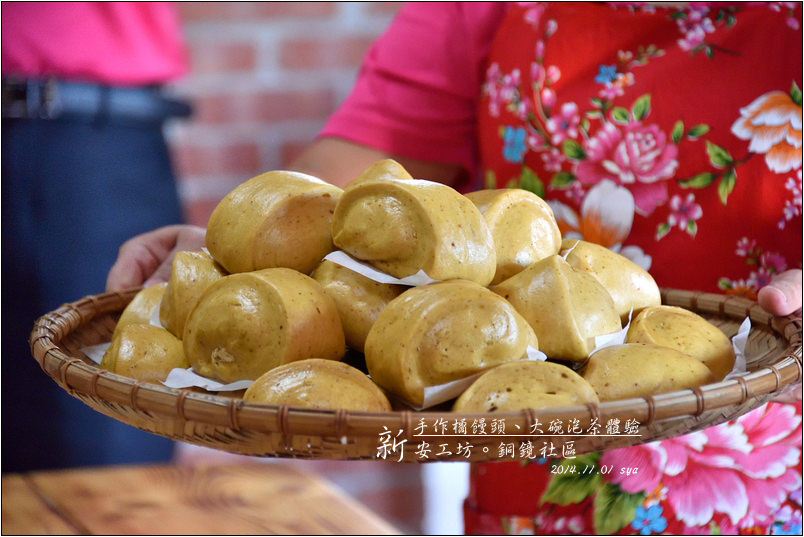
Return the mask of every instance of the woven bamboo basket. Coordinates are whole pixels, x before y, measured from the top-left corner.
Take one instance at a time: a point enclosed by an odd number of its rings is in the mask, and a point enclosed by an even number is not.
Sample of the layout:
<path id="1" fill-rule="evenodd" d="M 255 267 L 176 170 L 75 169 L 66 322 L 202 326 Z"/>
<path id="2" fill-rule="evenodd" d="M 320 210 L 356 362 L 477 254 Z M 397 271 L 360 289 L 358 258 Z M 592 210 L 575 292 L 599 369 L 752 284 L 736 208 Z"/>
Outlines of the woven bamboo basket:
<path id="1" fill-rule="evenodd" d="M 118 316 L 139 289 L 95 295 L 67 304 L 37 320 L 30 338 L 31 352 L 45 373 L 69 393 L 97 411 L 142 430 L 181 441 L 246 455 L 319 459 L 379 459 L 405 462 L 522 460 L 527 458 L 572 456 L 586 452 L 627 446 L 685 434 L 732 419 L 756 408 L 802 378 L 802 316 L 778 318 L 765 313 L 755 302 L 736 297 L 663 289 L 661 302 L 698 312 L 730 336 L 736 333 L 745 316 L 751 318 L 752 328 L 746 350 L 747 374 L 736 379 L 655 396 L 556 409 L 487 414 L 454 414 L 446 407 L 420 412 L 401 410 L 385 413 L 362 413 L 342 410 L 326 411 L 245 402 L 239 396 L 210 393 L 195 389 L 175 389 L 156 384 L 140 382 L 103 370 L 85 356 L 81 349 L 110 340 Z"/>

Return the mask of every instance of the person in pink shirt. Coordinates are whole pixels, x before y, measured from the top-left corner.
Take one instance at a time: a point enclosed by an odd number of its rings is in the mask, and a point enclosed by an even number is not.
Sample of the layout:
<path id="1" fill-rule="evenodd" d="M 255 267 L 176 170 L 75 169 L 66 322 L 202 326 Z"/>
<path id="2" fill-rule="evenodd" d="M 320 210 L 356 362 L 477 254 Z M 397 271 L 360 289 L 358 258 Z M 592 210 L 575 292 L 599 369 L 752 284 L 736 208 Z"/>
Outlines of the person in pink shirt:
<path id="1" fill-rule="evenodd" d="M 565 235 L 592 240 L 627 255 L 650 271 L 660 286 L 754 297 L 767 311 L 784 316 L 801 308 L 801 128 L 802 92 L 801 5 L 796 3 L 699 3 L 656 6 L 642 3 L 408 3 L 366 56 L 353 91 L 293 168 L 343 186 L 376 159 L 395 157 L 414 177 L 445 182 L 461 191 L 514 187 L 529 189 L 548 200 Z M 466 533 L 582 534 L 605 533 L 801 533 L 801 405 L 774 402 L 734 420 L 692 435 L 585 456 L 590 464 L 639 469 L 635 475 L 603 477 L 595 481 L 553 479 L 549 461 L 497 462 L 474 465 L 464 515 Z M 171 251 L 203 245 L 203 229 L 171 226 L 127 241 L 106 283 L 110 290 L 164 279 Z"/>
<path id="2" fill-rule="evenodd" d="M 3 276 L 2 333 L 2 463 L 4 472 L 171 459 L 173 443 L 103 416 L 70 396 L 43 374 L 31 356 L 27 341 L 37 317 L 63 304 L 102 291 L 121 242 L 136 233 L 183 221 L 163 131 L 165 120 L 190 113 L 187 104 L 166 99 L 159 87 L 185 74 L 187 65 L 176 6 L 164 3 L 48 2 L 11 2 L 2 4 L 2 272 Z"/>

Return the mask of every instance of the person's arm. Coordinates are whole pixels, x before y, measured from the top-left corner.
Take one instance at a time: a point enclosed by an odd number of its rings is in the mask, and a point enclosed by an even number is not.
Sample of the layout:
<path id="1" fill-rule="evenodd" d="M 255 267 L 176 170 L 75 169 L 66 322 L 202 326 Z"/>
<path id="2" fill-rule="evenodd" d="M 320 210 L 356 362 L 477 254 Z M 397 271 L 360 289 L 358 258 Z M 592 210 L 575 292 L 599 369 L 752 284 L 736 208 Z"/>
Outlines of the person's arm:
<path id="1" fill-rule="evenodd" d="M 453 185 L 465 172 L 460 165 L 433 162 L 396 155 L 377 149 L 334 137 L 322 137 L 312 144 L 289 166 L 290 170 L 307 173 L 337 186 L 343 187 L 371 165 L 380 160 L 389 158 L 397 161 L 415 178 L 428 180 Z"/>

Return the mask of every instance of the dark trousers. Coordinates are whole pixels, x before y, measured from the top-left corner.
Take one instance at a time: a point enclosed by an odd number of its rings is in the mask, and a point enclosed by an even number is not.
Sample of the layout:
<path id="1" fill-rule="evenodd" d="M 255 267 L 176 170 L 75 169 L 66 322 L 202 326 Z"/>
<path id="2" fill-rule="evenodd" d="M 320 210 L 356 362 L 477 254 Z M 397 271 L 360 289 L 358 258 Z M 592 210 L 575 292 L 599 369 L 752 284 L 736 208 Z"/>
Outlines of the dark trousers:
<path id="1" fill-rule="evenodd" d="M 139 233 L 181 221 L 181 212 L 161 123 L 69 120 L 2 119 L 2 472 L 169 460 L 174 445 L 170 440 L 139 430 L 98 413 L 65 392 L 44 373 L 33 358 L 27 340 L 36 318 L 66 303 L 104 291 L 106 276 L 123 241 Z"/>

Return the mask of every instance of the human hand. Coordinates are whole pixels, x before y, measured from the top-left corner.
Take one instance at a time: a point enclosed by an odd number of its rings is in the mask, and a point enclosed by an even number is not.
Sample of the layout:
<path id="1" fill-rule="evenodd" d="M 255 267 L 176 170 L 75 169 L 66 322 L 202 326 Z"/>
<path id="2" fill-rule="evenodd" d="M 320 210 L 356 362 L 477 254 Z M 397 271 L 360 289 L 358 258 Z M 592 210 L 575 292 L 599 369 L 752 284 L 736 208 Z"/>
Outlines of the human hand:
<path id="1" fill-rule="evenodd" d="M 758 303 L 768 312 L 780 316 L 789 315 L 802 308 L 802 270 L 794 269 L 779 274 L 766 286 L 761 289 L 758 294 Z M 782 393 L 771 399 L 775 402 L 793 403 L 802 401 L 802 383 L 800 382 L 787 387 Z"/>
<path id="2" fill-rule="evenodd" d="M 170 225 L 133 237 L 124 243 L 119 250 L 118 257 L 107 276 L 106 291 L 117 291 L 128 288 L 149 285 L 165 281 L 169 278 L 173 256 L 176 252 L 200 250 L 204 245 L 205 229 L 197 226 L 185 225 Z"/>
<path id="3" fill-rule="evenodd" d="M 769 284 L 759 290 L 757 300 L 761 307 L 766 311 L 777 316 L 784 316 L 789 315 L 802 308 L 802 270 L 798 269 L 793 269 L 781 273 L 774 277 Z"/>

